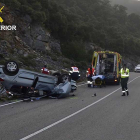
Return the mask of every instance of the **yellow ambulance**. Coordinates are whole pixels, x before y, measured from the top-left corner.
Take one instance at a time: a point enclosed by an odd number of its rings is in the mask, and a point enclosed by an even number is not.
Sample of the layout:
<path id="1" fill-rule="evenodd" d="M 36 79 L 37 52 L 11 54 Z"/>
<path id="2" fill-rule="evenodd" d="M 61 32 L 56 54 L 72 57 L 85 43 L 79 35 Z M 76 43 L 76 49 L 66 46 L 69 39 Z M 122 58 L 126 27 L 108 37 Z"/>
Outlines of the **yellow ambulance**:
<path id="1" fill-rule="evenodd" d="M 119 85 L 120 83 L 119 72 L 121 68 L 122 58 L 122 57 L 119 53 L 110 51 L 96 51 L 93 53 L 92 62 L 92 66 L 95 70 L 96 77 L 98 75 L 104 75 L 105 77 L 105 82 L 108 83 L 114 83 Z"/>

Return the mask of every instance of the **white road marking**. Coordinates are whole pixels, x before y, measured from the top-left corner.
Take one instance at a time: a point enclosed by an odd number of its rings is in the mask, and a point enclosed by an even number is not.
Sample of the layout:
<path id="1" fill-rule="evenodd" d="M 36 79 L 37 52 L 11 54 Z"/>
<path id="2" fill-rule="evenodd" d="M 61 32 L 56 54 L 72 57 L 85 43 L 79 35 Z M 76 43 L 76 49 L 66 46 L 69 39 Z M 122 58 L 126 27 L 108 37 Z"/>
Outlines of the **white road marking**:
<path id="1" fill-rule="evenodd" d="M 0 108 L 6 106 L 18 103 L 25 101 L 27 101 L 31 98 L 29 98 L 22 100 L 18 100 L 18 101 L 5 104 L 1 105 L 0 104 Z"/>
<path id="2" fill-rule="evenodd" d="M 105 99 L 116 92 L 117 91 L 121 89 L 121 87 L 112 92 L 102 98 L 87 106 L 72 114 L 54 123 L 50 125 L 48 125 L 48 126 L 33 133 L 19 140 L 26 140 L 33 137 L 38 134 L 39 134 L 44 131 L 45 131 L 54 126 L 72 117 L 78 114 L 87 109 L 96 104 Z M 140 76 L 139 76 L 135 78 L 128 83 L 130 83 L 134 81 L 135 80 L 140 77 Z"/>
<path id="3" fill-rule="evenodd" d="M 18 103 L 23 101 L 24 100 L 20 100 L 18 101 L 9 103 L 1 105 L 0 104 L 0 108 L 6 106 Z"/>
<path id="4" fill-rule="evenodd" d="M 84 83 L 82 84 L 76 86 L 78 87 L 88 84 L 86 83 Z"/>
<path id="5" fill-rule="evenodd" d="M 1 105 L 0 104 L 0 108 L 3 107 L 14 104 L 18 103 L 23 102 L 23 100 L 19 100 L 19 101 L 9 103 Z M 82 84 L 77 86 L 78 87 L 85 85 L 86 83 Z"/>

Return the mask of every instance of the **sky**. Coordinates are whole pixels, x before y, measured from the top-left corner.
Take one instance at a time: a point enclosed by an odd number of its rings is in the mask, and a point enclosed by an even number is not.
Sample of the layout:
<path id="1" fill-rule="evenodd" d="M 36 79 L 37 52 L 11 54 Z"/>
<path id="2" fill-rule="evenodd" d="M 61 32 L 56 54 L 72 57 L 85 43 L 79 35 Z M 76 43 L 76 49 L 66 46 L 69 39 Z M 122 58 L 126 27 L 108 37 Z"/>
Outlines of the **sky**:
<path id="1" fill-rule="evenodd" d="M 134 13 L 132 12 L 139 14 L 140 14 L 140 0 L 109 0 L 113 3 L 111 4 L 119 4 L 123 5 L 128 8 L 128 13 Z"/>

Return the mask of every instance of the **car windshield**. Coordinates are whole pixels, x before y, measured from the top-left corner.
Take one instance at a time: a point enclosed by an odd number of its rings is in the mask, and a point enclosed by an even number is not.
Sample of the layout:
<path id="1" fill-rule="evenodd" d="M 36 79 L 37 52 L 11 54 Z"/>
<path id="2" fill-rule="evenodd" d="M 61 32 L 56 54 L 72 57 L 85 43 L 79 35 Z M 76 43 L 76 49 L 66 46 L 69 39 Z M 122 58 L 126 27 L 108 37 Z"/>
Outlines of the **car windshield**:
<path id="1" fill-rule="evenodd" d="M 137 67 L 140 67 L 140 64 L 138 64 Z"/>

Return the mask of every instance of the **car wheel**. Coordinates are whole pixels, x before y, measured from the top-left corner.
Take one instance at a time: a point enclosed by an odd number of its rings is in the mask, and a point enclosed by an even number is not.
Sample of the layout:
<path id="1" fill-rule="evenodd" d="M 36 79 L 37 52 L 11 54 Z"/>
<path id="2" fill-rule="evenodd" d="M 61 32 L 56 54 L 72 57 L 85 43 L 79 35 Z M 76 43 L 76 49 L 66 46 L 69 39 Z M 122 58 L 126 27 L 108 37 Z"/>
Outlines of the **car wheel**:
<path id="1" fill-rule="evenodd" d="M 59 73 L 54 73 L 53 76 L 58 77 L 62 74 Z"/>
<path id="2" fill-rule="evenodd" d="M 61 83 L 65 83 L 68 79 L 69 83 L 71 80 L 70 76 L 68 74 L 64 74 L 59 77 L 59 82 Z"/>
<path id="3" fill-rule="evenodd" d="M 3 68 L 3 70 L 6 75 L 13 76 L 17 74 L 19 70 L 18 64 L 14 61 L 10 61 L 6 62 Z"/>

